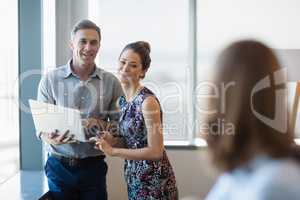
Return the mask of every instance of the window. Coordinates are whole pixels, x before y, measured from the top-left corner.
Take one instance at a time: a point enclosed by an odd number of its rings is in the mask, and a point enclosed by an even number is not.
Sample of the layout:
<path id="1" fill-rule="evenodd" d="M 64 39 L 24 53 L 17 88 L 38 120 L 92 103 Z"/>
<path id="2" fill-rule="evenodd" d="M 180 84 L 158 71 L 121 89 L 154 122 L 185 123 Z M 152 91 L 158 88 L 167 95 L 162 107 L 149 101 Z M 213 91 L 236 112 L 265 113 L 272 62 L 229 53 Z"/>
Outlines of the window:
<path id="1" fill-rule="evenodd" d="M 45 72 L 48 70 L 50 70 L 56 66 L 56 54 L 55 50 L 56 46 L 55 21 L 55 1 L 49 0 L 43 0 L 42 4 L 43 6 L 43 10 L 42 8 L 43 14 L 43 63 L 44 71 Z"/>
<path id="2" fill-rule="evenodd" d="M 243 38 L 255 38 L 265 42 L 277 50 L 284 51 L 299 48 L 300 44 L 298 37 L 300 30 L 297 25 L 299 1 L 295 0 L 289 0 L 288 4 L 282 1 L 275 2 L 270 0 L 260 0 L 246 1 L 230 0 L 222 2 L 215 0 L 191 0 L 187 1 L 177 0 L 128 0 L 124 1 L 114 0 L 91 0 L 87 1 L 77 1 L 70 4 L 65 2 L 55 6 L 59 11 L 54 12 L 61 18 L 56 18 L 57 25 L 53 22 L 46 24 L 55 24 L 59 37 L 55 39 L 55 29 L 51 34 L 56 42 L 49 43 L 59 45 L 66 42 L 69 37 L 70 26 L 79 19 L 88 17 L 99 25 L 102 31 L 101 49 L 96 62 L 101 67 L 109 71 L 115 72 L 118 64 L 118 57 L 123 47 L 128 43 L 140 40 L 148 41 L 151 45 L 151 51 L 152 63 L 148 73 L 143 83 L 154 91 L 160 100 L 164 113 L 164 131 L 167 144 L 190 144 L 196 137 L 196 144 L 205 145 L 204 141 L 200 139 L 199 128 L 204 117 L 203 111 L 209 109 L 205 103 L 208 90 L 214 84 L 213 77 L 215 71 L 213 63 L 218 52 L 229 43 L 235 40 Z M 52 60 L 60 60 L 61 54 L 68 56 L 68 49 L 53 47 L 55 53 Z M 299 74 L 294 64 L 293 69 L 288 66 L 288 74 Z M 281 53 L 281 57 L 285 62 L 286 54 Z M 51 62 L 43 66 L 54 66 Z M 77 9 L 72 8 L 81 8 L 81 13 Z M 66 20 L 61 24 L 60 19 Z M 173 140 L 176 143 L 168 143 Z M 52 20 L 54 15 L 52 10 Z M 43 48 L 53 51 L 49 48 Z"/>
<path id="3" fill-rule="evenodd" d="M 299 15 L 296 8 L 300 7 L 300 2 L 296 0 L 283 1 L 261 0 L 244 1 L 232 0 L 225 1 L 211 0 L 202 0 L 197 2 L 197 23 L 198 27 L 197 38 L 197 47 L 198 53 L 197 58 L 198 80 L 197 84 L 199 90 L 197 92 L 197 105 L 202 111 L 197 110 L 198 115 L 197 118 L 200 123 L 204 116 L 205 96 L 208 91 L 206 86 L 213 84 L 212 77 L 215 71 L 213 67 L 213 63 L 218 52 L 228 44 L 233 41 L 244 38 L 253 38 L 265 42 L 275 49 L 279 56 L 284 67 L 287 67 L 289 81 L 299 80 L 299 69 L 297 70 L 300 62 L 297 58 L 299 54 L 300 42 L 299 38 L 300 30 L 299 26 L 297 26 Z M 296 123 L 296 133 L 299 127 Z M 200 137 L 199 130 L 197 137 Z"/>
<path id="4" fill-rule="evenodd" d="M 3 28 L 0 34 L 2 40 L 2 44 L 0 47 L 0 64 L 1 68 L 0 79 L 0 119 L 1 134 L 0 141 L 0 184 L 16 173 L 19 169 L 19 130 L 18 99 L 18 29 L 18 0 L 13 0 L 0 4 L 0 11 L 4 17 L 0 17 L 0 22 Z"/>
<path id="5" fill-rule="evenodd" d="M 56 1 L 50 0 L 43 0 L 42 3 L 43 8 L 42 9 L 42 18 L 43 22 L 42 31 L 43 43 L 42 41 L 43 49 L 43 55 L 42 53 L 43 59 L 43 69 L 42 71 L 44 74 L 56 67 L 56 27 L 55 20 L 56 20 L 55 16 L 56 10 L 55 11 Z M 46 162 L 47 155 L 47 151 L 44 150 L 43 153 L 43 162 Z M 43 145 L 43 149 L 45 148 L 44 142 Z"/>
<path id="6" fill-rule="evenodd" d="M 188 140 L 188 125 L 189 116 L 188 109 L 191 105 L 188 104 L 189 95 L 189 78 L 192 68 L 188 62 L 188 28 L 189 23 L 188 18 L 188 1 L 176 0 L 167 0 L 163 1 L 157 0 L 130 0 L 126 1 L 108 0 L 89 0 L 89 17 L 98 24 L 102 30 L 103 39 L 101 42 L 101 47 L 98 60 L 98 65 L 115 73 L 118 63 L 118 58 L 121 51 L 126 44 L 132 42 L 140 40 L 144 40 L 149 42 L 151 46 L 151 53 L 152 63 L 144 81 L 144 85 L 148 86 L 159 98 L 164 114 L 164 136 L 165 140 L 181 141 Z"/>

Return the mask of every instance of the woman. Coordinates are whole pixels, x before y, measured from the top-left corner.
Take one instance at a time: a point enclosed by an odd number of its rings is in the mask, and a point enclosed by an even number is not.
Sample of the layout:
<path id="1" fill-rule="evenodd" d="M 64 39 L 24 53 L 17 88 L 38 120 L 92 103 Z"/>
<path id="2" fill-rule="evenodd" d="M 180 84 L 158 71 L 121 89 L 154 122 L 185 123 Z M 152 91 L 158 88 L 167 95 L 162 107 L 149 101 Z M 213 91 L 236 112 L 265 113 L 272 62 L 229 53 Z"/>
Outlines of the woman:
<path id="1" fill-rule="evenodd" d="M 140 81 L 144 78 L 147 71 L 150 66 L 150 45 L 146 42 L 139 41 L 126 45 L 122 51 L 119 58 L 119 66 L 118 73 L 125 95 L 119 99 L 119 103 L 121 114 L 119 126 L 119 131 L 125 142 L 126 148 L 117 148 L 110 145 L 108 134 L 106 134 L 95 143 L 106 155 L 119 157 L 125 159 L 124 172 L 128 190 L 128 198 L 131 200 L 157 199 L 164 200 L 173 200 L 178 199 L 178 193 L 174 174 L 163 145 L 162 120 L 162 114 L 159 102 L 155 95 L 147 88 L 141 85 Z"/>
<path id="2" fill-rule="evenodd" d="M 221 120 L 231 127 L 231 132 L 223 129 L 216 134 L 216 127 L 209 132 L 205 137 L 214 163 L 223 173 L 213 188 L 207 196 L 206 200 L 238 200 L 242 199 L 261 200 L 280 200 L 284 199 L 295 200 L 300 198 L 300 165 L 292 154 L 295 153 L 293 139 L 293 134 L 287 130 L 288 124 L 285 100 L 285 82 L 283 70 L 281 70 L 277 59 L 272 50 L 260 42 L 249 40 L 234 42 L 222 52 L 217 61 L 218 72 L 217 81 L 227 85 L 231 85 L 226 91 L 225 102 L 217 102 L 218 105 L 225 105 L 225 113 L 219 113 L 210 120 L 208 124 L 216 123 L 216 121 Z"/>

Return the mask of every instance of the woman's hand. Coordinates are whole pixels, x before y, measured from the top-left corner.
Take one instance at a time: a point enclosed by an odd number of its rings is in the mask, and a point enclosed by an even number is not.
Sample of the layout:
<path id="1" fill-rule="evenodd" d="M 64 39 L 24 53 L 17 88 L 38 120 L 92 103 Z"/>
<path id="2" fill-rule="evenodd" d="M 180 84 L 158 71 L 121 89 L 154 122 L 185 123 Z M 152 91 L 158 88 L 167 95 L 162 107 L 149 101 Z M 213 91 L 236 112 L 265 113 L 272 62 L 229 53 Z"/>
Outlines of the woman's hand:
<path id="1" fill-rule="evenodd" d="M 96 141 L 95 145 L 102 151 L 107 155 L 112 156 L 114 156 L 114 148 L 110 145 L 108 141 L 107 141 L 103 138 L 102 137 Z"/>
<path id="2" fill-rule="evenodd" d="M 98 136 L 99 137 L 102 132 L 107 130 L 110 124 L 100 119 L 92 118 L 88 118 L 83 120 L 82 121 L 82 122 L 84 129 L 85 134 L 87 139 L 91 138 L 92 137 Z"/>
<path id="3" fill-rule="evenodd" d="M 110 146 L 114 146 L 115 141 L 114 140 L 114 136 L 111 136 L 113 135 L 109 133 L 111 132 L 105 131 L 104 130 L 101 134 L 101 138 L 105 140 L 105 141 L 109 143 Z"/>

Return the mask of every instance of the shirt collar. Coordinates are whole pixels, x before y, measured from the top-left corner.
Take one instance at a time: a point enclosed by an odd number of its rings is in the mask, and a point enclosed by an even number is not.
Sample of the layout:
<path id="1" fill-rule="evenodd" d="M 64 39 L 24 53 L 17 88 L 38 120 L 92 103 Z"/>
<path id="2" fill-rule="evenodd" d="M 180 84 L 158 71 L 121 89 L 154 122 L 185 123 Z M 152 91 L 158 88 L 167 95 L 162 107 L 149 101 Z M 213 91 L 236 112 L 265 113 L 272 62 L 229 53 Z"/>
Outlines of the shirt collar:
<path id="1" fill-rule="evenodd" d="M 93 73 L 90 77 L 96 77 L 100 79 L 102 79 L 103 74 L 103 70 L 99 68 L 95 65 L 95 69 Z"/>
<path id="2" fill-rule="evenodd" d="M 72 75 L 76 77 L 78 77 L 72 70 L 71 66 L 72 60 L 73 59 L 69 60 L 67 64 L 66 65 L 65 70 L 63 76 L 64 78 L 68 78 L 71 74 Z M 101 79 L 102 79 L 103 70 L 99 68 L 98 69 L 96 65 L 95 64 L 95 69 L 93 73 L 89 76 L 92 78 L 95 77 Z"/>
<path id="3" fill-rule="evenodd" d="M 72 74 L 73 74 L 71 67 L 71 64 L 72 60 L 69 60 L 65 67 L 64 74 L 63 72 L 63 77 L 66 78 L 70 76 Z"/>

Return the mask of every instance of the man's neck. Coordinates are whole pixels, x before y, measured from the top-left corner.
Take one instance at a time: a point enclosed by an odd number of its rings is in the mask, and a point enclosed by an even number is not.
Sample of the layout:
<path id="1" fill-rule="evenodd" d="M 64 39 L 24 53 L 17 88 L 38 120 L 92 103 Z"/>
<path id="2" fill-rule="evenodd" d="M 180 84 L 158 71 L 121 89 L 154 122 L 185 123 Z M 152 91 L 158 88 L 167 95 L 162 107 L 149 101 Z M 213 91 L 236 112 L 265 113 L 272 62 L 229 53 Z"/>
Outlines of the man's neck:
<path id="1" fill-rule="evenodd" d="M 74 73 L 79 76 L 80 80 L 83 80 L 84 81 L 88 79 L 91 74 L 92 74 L 95 69 L 95 64 L 89 65 L 82 65 L 77 63 L 73 61 L 71 64 L 71 67 Z"/>

